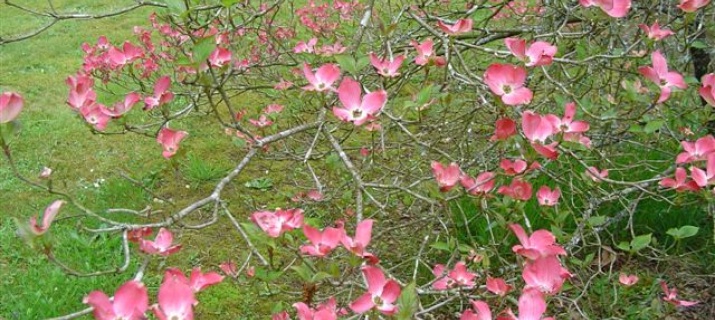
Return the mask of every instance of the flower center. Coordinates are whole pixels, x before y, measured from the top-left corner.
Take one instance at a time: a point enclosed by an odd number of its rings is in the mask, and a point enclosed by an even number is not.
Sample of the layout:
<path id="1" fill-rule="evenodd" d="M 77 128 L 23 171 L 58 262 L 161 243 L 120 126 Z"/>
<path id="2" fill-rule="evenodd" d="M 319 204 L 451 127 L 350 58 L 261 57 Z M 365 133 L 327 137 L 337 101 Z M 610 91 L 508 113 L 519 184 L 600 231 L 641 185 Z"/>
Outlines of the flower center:
<path id="1" fill-rule="evenodd" d="M 379 306 L 383 305 L 383 302 L 381 298 L 382 297 L 376 296 L 374 297 L 373 298 L 373 303 L 377 306 Z"/>
<path id="2" fill-rule="evenodd" d="M 359 118 L 361 118 L 363 114 L 363 111 L 360 109 L 356 109 L 352 111 L 352 117 L 356 119 Z"/>
<path id="3" fill-rule="evenodd" d="M 506 94 L 510 94 L 512 91 L 512 90 L 511 86 L 507 85 L 503 85 L 502 87 L 502 91 Z"/>

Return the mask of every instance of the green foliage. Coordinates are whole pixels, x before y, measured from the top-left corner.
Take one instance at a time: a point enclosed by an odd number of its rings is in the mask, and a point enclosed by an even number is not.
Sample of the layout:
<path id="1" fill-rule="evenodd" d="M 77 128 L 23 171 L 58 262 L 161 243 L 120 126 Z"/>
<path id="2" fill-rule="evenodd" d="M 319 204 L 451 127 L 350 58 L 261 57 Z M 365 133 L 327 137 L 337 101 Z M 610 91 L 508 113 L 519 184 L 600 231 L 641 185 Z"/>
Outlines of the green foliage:
<path id="1" fill-rule="evenodd" d="M 412 282 L 402 289 L 400 296 L 397 301 L 398 309 L 398 313 L 394 316 L 399 320 L 406 320 L 413 319 L 414 315 L 418 309 L 419 303 L 419 297 L 416 290 L 416 284 Z"/>

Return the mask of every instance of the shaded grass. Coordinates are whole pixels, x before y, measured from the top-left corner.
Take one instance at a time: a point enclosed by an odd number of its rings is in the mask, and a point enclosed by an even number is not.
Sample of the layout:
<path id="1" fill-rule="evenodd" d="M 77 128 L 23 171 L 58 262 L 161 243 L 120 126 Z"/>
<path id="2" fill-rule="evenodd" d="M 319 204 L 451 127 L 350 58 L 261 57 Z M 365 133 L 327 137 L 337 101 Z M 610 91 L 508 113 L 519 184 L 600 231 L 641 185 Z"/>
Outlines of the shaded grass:
<path id="1" fill-rule="evenodd" d="M 214 181 L 233 166 L 235 161 L 219 150 L 231 150 L 232 142 L 214 127 L 199 123 L 183 129 L 192 132 L 183 147 L 186 159 L 178 159 L 173 163 L 160 157 L 161 147 L 151 138 L 136 135 L 120 136 L 91 135 L 85 123 L 65 105 L 68 89 L 63 80 L 81 67 L 83 53 L 79 46 L 84 42 L 93 42 L 101 35 L 105 35 L 114 43 L 130 38 L 133 25 L 148 25 L 149 8 L 115 18 L 90 21 L 76 21 L 60 23 L 41 35 L 26 41 L 3 46 L 0 52 L 0 91 L 17 91 L 25 97 L 25 108 L 20 118 L 22 129 L 11 144 L 18 170 L 27 177 L 35 178 L 44 165 L 52 168 L 54 187 L 76 196 L 79 202 L 100 213 L 108 208 L 121 207 L 142 210 L 147 204 L 169 212 L 208 191 Z M 110 294 L 137 270 L 139 257 L 133 245 L 133 261 L 126 274 L 84 278 L 69 277 L 40 253 L 29 248 L 15 234 L 14 217 L 25 223 L 30 216 L 37 215 L 55 198 L 33 189 L 15 178 L 4 158 L 0 161 L 0 287 L 0 316 L 10 319 L 33 319 L 62 315 L 85 308 L 80 300 L 92 290 L 101 290 Z M 122 263 L 121 246 L 118 234 L 96 235 L 82 231 L 75 225 L 77 211 L 70 206 L 65 206 L 51 232 L 56 257 L 79 271 L 88 272 L 116 267 Z M 178 242 L 185 244 L 182 252 L 166 261 L 155 259 L 150 263 L 144 280 L 152 295 L 156 294 L 163 270 L 170 266 L 178 266 L 187 273 L 192 266 L 203 266 L 204 271 L 214 270 L 221 261 L 241 258 L 240 239 L 230 231 L 230 224 L 222 220 L 217 225 L 221 230 L 210 228 L 201 232 L 177 232 Z M 242 315 L 248 318 L 267 313 L 271 306 L 267 301 L 264 307 L 255 304 L 257 288 L 228 281 L 200 295 L 201 302 L 196 311 L 200 318 L 223 318 L 229 315 Z M 0 3 L 0 35 L 29 31 L 42 22 L 35 19 L 23 19 L 23 14 Z M 73 12 L 100 12 L 111 9 L 105 2 L 69 1 L 55 1 L 57 6 Z M 175 206 L 155 202 L 154 193 L 175 200 Z M 137 221 L 133 216 L 114 212 L 112 218 L 122 221 Z M 113 8 L 133 3 L 125 1 L 111 4 Z M 122 178 L 120 173 L 129 175 L 135 182 Z M 102 226 L 91 221 L 87 226 Z"/>

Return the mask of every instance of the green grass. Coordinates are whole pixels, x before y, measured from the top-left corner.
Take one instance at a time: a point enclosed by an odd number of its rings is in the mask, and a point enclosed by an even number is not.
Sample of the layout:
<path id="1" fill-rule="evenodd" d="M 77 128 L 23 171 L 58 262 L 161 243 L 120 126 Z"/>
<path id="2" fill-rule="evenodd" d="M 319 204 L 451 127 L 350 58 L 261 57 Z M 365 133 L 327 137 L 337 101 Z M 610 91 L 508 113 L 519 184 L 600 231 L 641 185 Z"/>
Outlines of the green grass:
<path id="1" fill-rule="evenodd" d="M 136 136 L 110 136 L 92 135 L 84 123 L 65 103 L 68 89 L 63 80 L 81 67 L 83 53 L 80 46 L 83 42 L 93 42 L 102 34 L 115 43 L 132 37 L 132 26 L 147 26 L 150 9 L 140 9 L 124 16 L 99 20 L 62 22 L 40 35 L 28 40 L 3 46 L 0 52 L 0 91 L 18 91 L 25 98 L 25 108 L 20 118 L 22 129 L 11 145 L 18 169 L 24 175 L 34 179 L 44 165 L 53 168 L 54 186 L 76 196 L 77 200 L 98 212 L 114 207 L 141 209 L 154 198 L 150 191 L 158 191 L 173 198 L 180 204 L 192 199 L 188 194 L 202 192 L 198 184 L 214 181 L 233 166 L 227 161 L 216 161 L 210 150 L 224 149 L 231 143 L 229 139 L 208 139 L 216 134 L 210 130 L 192 130 L 192 138 L 186 141 L 187 150 L 196 145 L 198 151 L 189 154 L 187 163 L 176 171 L 169 162 L 159 157 L 162 148 L 151 138 Z M 15 218 L 22 222 L 39 213 L 55 198 L 16 180 L 4 158 L 0 162 L 0 281 L 0 317 L 8 319 L 35 319 L 62 315 L 83 309 L 82 298 L 93 289 L 111 293 L 137 270 L 137 255 L 125 274 L 81 278 L 68 276 L 59 268 L 48 261 L 43 254 L 28 247 L 15 234 Z M 79 271 L 88 272 L 117 267 L 122 261 L 120 239 L 114 234 L 97 236 L 77 229 L 76 219 L 67 219 L 79 213 L 70 206 L 65 206 L 50 233 L 56 257 Z M 231 314 L 256 315 L 252 287 L 228 282 L 204 293 L 196 313 L 204 318 L 215 318 Z M 243 249 L 229 245 L 221 246 L 220 252 L 201 252 L 192 245 L 198 237 L 187 232 L 182 257 L 196 257 L 195 262 L 206 270 L 215 269 L 222 259 L 238 259 Z M 42 23 L 0 3 L 0 35 L 16 34 L 31 30 Z M 127 5 L 133 1 L 112 2 L 68 0 L 53 2 L 68 12 L 102 12 Z M 178 266 L 187 271 L 194 264 L 177 258 L 166 262 L 155 260 L 148 267 L 156 276 L 148 276 L 143 280 L 154 294 L 160 282 L 161 269 L 168 266 Z M 162 181 L 161 176 L 172 171 L 185 177 L 176 182 Z M 121 177 L 123 171 L 143 184 L 143 188 Z M 130 222 L 133 218 L 122 213 L 114 213 L 116 219 Z M 196 245 L 205 247 L 211 244 L 200 240 Z M 208 237 L 215 242 L 225 241 L 211 236 L 209 231 Z M 194 184 L 195 189 L 185 189 L 186 184 Z M 233 234 L 234 243 L 240 243 L 237 234 Z M 225 236 L 227 230 L 212 231 Z"/>

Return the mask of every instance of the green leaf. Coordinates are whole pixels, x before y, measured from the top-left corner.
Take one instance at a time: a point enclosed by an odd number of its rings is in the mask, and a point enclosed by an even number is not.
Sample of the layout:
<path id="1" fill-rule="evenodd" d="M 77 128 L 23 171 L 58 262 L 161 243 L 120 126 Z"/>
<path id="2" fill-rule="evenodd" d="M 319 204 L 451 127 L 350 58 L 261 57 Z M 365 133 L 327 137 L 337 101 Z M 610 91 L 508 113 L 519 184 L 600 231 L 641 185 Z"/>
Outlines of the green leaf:
<path id="1" fill-rule="evenodd" d="M 221 0 L 222 5 L 227 8 L 228 8 L 234 5 L 240 1 L 241 0 Z"/>
<path id="2" fill-rule="evenodd" d="M 624 251 L 631 251 L 630 245 L 626 242 L 624 241 L 617 244 L 617 248 L 618 248 Z"/>
<path id="3" fill-rule="evenodd" d="M 313 282 L 311 281 L 314 276 L 315 276 L 309 268 L 302 264 L 300 265 L 294 265 L 289 268 L 296 272 L 303 281 L 308 282 Z"/>
<path id="4" fill-rule="evenodd" d="M 325 279 L 331 278 L 332 276 L 331 274 L 324 272 L 320 271 L 322 272 L 316 272 L 318 273 L 314 274 L 310 282 L 317 283 Z"/>
<path id="5" fill-rule="evenodd" d="M 431 247 L 435 249 L 449 252 L 453 250 L 451 250 L 451 246 L 449 243 L 443 242 L 436 242 L 432 244 Z"/>
<path id="6" fill-rule="evenodd" d="M 604 224 L 606 220 L 606 217 L 604 216 L 592 216 L 594 217 L 590 217 L 588 220 L 589 225 L 594 226 L 599 226 Z"/>
<path id="7" fill-rule="evenodd" d="M 658 130 L 663 126 L 664 122 L 663 120 L 655 120 L 648 122 L 645 126 L 642 132 L 648 133 L 652 133 Z"/>
<path id="8" fill-rule="evenodd" d="M 699 232 L 699 228 L 694 226 L 687 225 L 680 228 L 673 228 L 669 229 L 666 233 L 672 236 L 677 239 L 682 239 L 694 236 Z"/>
<path id="9" fill-rule="evenodd" d="M 682 238 L 686 238 L 694 236 L 699 232 L 699 228 L 694 226 L 693 226 L 688 225 L 684 226 L 679 229 L 681 237 Z"/>
<path id="10" fill-rule="evenodd" d="M 699 49 L 706 49 L 710 47 L 702 41 L 698 40 L 692 43 L 691 47 Z"/>
<path id="11" fill-rule="evenodd" d="M 643 132 L 643 128 L 637 124 L 632 124 L 628 130 L 630 132 L 636 133 L 641 132 Z"/>
<path id="12" fill-rule="evenodd" d="M 205 62 L 213 51 L 215 50 L 216 46 L 215 40 L 210 37 L 201 40 L 194 46 L 193 50 L 193 54 L 194 62 L 199 63 L 199 64 Z"/>
<path id="13" fill-rule="evenodd" d="M 419 303 L 419 299 L 417 294 L 416 287 L 414 282 L 408 285 L 403 289 L 399 298 L 397 302 L 398 308 L 398 313 L 394 316 L 399 320 L 408 320 L 413 319 L 414 314 L 417 310 Z"/>
<path id="14" fill-rule="evenodd" d="M 180 15 L 184 13 L 187 9 L 183 0 L 164 0 L 164 1 L 167 5 L 168 10 L 173 14 Z"/>
<path id="15" fill-rule="evenodd" d="M 356 74 L 358 70 L 357 67 L 357 62 L 351 56 L 347 55 L 337 55 L 335 56 L 334 56 L 338 64 L 340 65 L 341 69 L 342 69 L 352 74 Z"/>
<path id="16" fill-rule="evenodd" d="M 433 87 L 434 86 L 430 85 L 425 87 L 417 94 L 416 101 L 417 105 L 420 106 L 426 104 L 429 100 L 432 95 Z"/>
<path id="17" fill-rule="evenodd" d="M 630 243 L 630 250 L 628 251 L 635 252 L 639 251 L 641 250 L 650 244 L 651 240 L 652 234 L 648 234 L 644 235 L 641 235 L 634 238 Z"/>
<path id="18" fill-rule="evenodd" d="M 471 17 L 475 23 L 478 23 L 488 19 L 492 17 L 493 13 L 490 9 L 489 11 L 487 7 L 483 9 L 479 9 L 474 12 L 471 16 Z"/>
<path id="19" fill-rule="evenodd" d="M 577 142 L 569 141 L 563 141 L 561 144 L 561 146 L 570 150 L 579 150 L 583 151 L 588 150 L 583 144 Z"/>
<path id="20" fill-rule="evenodd" d="M 356 69 L 358 72 L 370 64 L 370 60 L 369 56 L 364 56 L 360 58 L 359 58 L 356 63 Z"/>
<path id="21" fill-rule="evenodd" d="M 469 252 L 474 250 L 474 248 L 468 245 L 464 244 L 459 244 L 458 246 L 458 250 L 463 253 L 469 253 Z"/>

